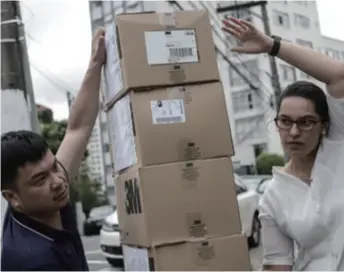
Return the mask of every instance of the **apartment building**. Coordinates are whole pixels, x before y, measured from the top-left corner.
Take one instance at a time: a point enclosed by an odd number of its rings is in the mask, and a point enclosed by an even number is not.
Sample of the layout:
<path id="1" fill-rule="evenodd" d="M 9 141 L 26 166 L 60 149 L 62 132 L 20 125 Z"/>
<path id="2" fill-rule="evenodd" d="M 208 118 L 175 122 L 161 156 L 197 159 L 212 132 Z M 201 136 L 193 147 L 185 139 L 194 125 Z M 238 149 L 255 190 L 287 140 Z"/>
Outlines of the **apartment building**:
<path id="1" fill-rule="evenodd" d="M 283 154 L 276 129 L 272 120 L 275 116 L 274 99 L 271 81 L 271 71 L 268 55 L 258 55 L 248 56 L 231 53 L 230 58 L 249 79 L 258 90 L 254 91 L 235 71 L 230 70 L 230 76 L 231 96 L 234 122 L 235 146 L 236 155 L 233 159 L 245 170 L 250 172 L 254 171 L 255 159 L 260 153 L 265 151 Z M 321 33 L 316 1 L 268 1 L 267 10 L 271 34 L 279 35 L 285 40 L 302 45 L 307 46 L 336 58 L 343 60 L 344 42 L 325 37 Z M 276 59 L 280 83 L 282 90 L 289 84 L 297 80 L 310 80 L 322 86 L 324 85 L 309 76 L 284 62 Z M 264 30 L 261 7 L 255 7 L 248 10 L 233 11 L 226 14 L 248 20 L 260 29 Z M 218 1 L 216 5 L 220 7 L 244 3 L 242 1 Z M 234 47 L 235 41 L 229 39 L 229 43 Z"/>
<path id="2" fill-rule="evenodd" d="M 271 80 L 271 72 L 268 55 L 253 56 L 241 55 L 230 52 L 230 48 L 236 45 L 236 41 L 224 34 L 221 28 L 221 19 L 228 15 L 234 16 L 249 20 L 259 28 L 263 30 L 262 12 L 259 6 L 246 10 L 234 11 L 223 14 L 217 14 L 216 8 L 245 2 L 243 1 L 90 1 L 91 24 L 93 33 L 100 26 L 106 26 L 112 23 L 115 14 L 126 12 L 159 11 L 163 12 L 181 10 L 207 9 L 213 29 L 213 38 L 218 55 L 218 64 L 224 88 L 228 112 L 236 154 L 233 158 L 233 162 L 245 172 L 251 173 L 255 171 L 255 160 L 260 153 L 265 151 L 283 154 L 276 128 L 273 122 L 275 114 L 275 102 Z M 272 34 L 276 34 L 288 41 L 311 47 L 343 60 L 344 42 L 324 37 L 321 33 L 316 3 L 315 1 L 269 1 L 267 7 L 268 18 Z M 112 184 L 110 155 L 108 146 L 109 140 L 105 114 L 101 113 L 98 118 L 101 135 L 99 139 L 102 150 L 104 175 L 105 179 L 111 188 Z M 282 89 L 294 81 L 303 79 L 316 81 L 307 75 L 282 61 L 277 60 L 279 78 Z M 243 74 L 249 82 L 245 81 L 242 76 Z"/>

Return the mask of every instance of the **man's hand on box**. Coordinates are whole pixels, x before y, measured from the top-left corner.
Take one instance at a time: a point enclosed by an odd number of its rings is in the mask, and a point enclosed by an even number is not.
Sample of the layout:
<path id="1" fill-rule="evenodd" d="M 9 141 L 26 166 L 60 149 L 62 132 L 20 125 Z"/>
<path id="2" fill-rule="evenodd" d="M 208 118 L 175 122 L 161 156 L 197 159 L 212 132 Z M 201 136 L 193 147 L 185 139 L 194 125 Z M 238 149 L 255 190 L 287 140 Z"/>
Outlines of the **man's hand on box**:
<path id="1" fill-rule="evenodd" d="M 91 56 L 92 62 L 95 62 L 102 65 L 104 64 L 105 60 L 106 53 L 105 52 L 105 28 L 101 28 L 99 29 L 98 29 L 92 40 L 92 54 Z"/>

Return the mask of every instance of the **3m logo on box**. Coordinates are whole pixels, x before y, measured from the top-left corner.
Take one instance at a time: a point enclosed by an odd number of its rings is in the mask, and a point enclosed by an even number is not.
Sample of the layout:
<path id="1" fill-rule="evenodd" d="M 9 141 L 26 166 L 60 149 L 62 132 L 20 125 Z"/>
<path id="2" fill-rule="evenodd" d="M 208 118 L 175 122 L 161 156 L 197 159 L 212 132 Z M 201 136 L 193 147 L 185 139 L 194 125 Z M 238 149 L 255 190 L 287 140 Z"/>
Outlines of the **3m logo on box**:
<path id="1" fill-rule="evenodd" d="M 135 179 L 130 179 L 125 181 L 124 183 L 125 197 L 125 205 L 126 211 L 128 215 L 134 214 L 138 214 L 142 213 L 140 190 L 138 184 L 137 178 L 133 178 Z"/>

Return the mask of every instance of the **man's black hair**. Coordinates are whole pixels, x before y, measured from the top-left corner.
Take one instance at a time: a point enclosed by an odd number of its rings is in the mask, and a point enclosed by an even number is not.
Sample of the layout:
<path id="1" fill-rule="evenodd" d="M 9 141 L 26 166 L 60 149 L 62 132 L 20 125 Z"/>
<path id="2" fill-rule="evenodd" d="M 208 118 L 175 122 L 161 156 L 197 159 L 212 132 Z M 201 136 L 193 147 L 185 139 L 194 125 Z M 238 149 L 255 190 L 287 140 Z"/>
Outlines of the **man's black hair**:
<path id="1" fill-rule="evenodd" d="M 32 131 L 21 130 L 19 131 L 13 131 L 6 133 L 1 136 L 1 188 L 2 190 L 15 187 L 15 180 L 16 180 L 19 168 L 24 166 L 27 163 L 36 163 L 43 159 L 46 154 L 48 150 L 48 146 L 46 142 L 42 136 Z"/>

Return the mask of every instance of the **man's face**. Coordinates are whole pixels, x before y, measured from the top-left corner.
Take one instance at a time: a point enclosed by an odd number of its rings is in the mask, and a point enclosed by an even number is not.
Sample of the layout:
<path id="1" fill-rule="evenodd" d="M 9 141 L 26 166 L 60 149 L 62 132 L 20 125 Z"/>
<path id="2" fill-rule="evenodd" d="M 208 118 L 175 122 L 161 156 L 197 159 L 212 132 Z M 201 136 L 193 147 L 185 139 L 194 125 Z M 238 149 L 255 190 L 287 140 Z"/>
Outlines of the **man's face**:
<path id="1" fill-rule="evenodd" d="M 18 169 L 18 173 L 16 181 L 16 190 L 7 190 L 3 193 L 13 207 L 28 214 L 33 214 L 42 215 L 48 213 L 57 211 L 68 203 L 69 199 L 69 186 L 66 175 L 53 154 L 48 150 L 42 160 L 37 163 L 28 163 Z"/>

